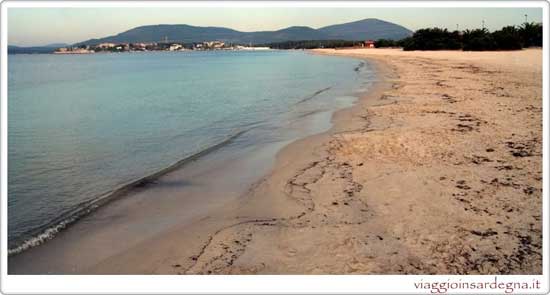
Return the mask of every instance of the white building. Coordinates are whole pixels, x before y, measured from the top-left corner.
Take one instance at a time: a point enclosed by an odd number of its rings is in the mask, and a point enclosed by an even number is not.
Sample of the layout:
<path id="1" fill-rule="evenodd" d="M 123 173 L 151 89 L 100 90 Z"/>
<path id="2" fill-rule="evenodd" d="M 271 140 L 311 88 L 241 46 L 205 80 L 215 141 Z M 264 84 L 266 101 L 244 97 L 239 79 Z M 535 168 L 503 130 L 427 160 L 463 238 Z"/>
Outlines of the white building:
<path id="1" fill-rule="evenodd" d="M 203 45 L 208 48 L 212 49 L 216 49 L 223 48 L 225 44 L 224 42 L 220 41 L 205 41 L 207 42 L 203 42 Z"/>
<path id="2" fill-rule="evenodd" d="M 116 46 L 116 44 L 112 43 L 101 43 L 97 45 L 97 47 L 102 48 L 112 48 Z"/>
<path id="3" fill-rule="evenodd" d="M 169 48 L 167 49 L 170 51 L 175 51 L 180 50 L 184 47 L 180 44 L 171 44 Z"/>

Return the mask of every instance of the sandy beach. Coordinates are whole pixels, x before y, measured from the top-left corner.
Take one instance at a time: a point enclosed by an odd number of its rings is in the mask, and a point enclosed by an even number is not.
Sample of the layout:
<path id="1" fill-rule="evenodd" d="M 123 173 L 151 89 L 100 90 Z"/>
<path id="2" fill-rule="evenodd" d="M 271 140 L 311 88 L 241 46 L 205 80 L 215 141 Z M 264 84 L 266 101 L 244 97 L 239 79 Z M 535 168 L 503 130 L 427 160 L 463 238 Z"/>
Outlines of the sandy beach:
<path id="1" fill-rule="evenodd" d="M 406 52 L 396 49 L 356 49 L 342 50 L 314 50 L 312 54 L 342 55 L 363 59 L 377 70 L 378 78 L 367 94 L 352 107 L 335 113 L 330 131 L 294 142 L 279 151 L 274 168 L 243 196 L 183 226 L 173 228 L 78 272 L 96 274 L 518 274 L 542 274 L 542 49 L 534 49 L 506 52 Z"/>

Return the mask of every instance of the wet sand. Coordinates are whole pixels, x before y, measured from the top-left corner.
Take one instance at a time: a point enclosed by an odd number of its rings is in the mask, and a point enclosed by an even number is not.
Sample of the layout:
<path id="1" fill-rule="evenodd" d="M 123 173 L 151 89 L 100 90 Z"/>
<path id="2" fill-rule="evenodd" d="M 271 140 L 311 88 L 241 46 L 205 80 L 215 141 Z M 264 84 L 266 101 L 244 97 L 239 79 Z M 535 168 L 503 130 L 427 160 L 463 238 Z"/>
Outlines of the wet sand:
<path id="1" fill-rule="evenodd" d="M 293 142 L 279 152 L 273 169 L 242 196 L 235 198 L 221 206 L 212 206 L 165 231 L 151 233 L 146 239 L 134 241 L 121 252 L 108 254 L 99 262 L 77 267 L 77 273 L 108 274 L 541 274 L 542 270 L 542 55 L 541 49 L 509 52 L 409 52 L 367 49 L 363 50 L 316 50 L 315 54 L 335 54 L 365 58 L 377 69 L 379 80 L 355 106 L 338 112 L 333 117 L 334 126 L 330 131 Z M 166 203 L 165 209 L 175 210 L 184 204 L 180 200 Z M 137 211 L 136 219 L 147 225 L 148 220 Z M 69 256 L 59 248 L 59 260 Z M 56 238 L 43 246 L 55 247 Z"/>

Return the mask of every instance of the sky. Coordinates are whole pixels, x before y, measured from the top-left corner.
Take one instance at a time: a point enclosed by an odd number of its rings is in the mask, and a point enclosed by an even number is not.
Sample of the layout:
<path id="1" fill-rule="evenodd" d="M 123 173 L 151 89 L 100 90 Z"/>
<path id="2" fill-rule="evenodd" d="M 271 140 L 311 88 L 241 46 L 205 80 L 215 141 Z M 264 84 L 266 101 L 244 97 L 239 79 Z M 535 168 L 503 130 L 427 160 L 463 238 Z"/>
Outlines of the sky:
<path id="1" fill-rule="evenodd" d="M 367 8 L 356 8 L 268 7 L 225 7 L 221 8 L 181 7 L 172 7 L 153 8 L 149 7 L 121 8 L 82 8 L 8 8 L 8 41 L 9 45 L 28 46 L 37 46 L 55 43 L 74 43 L 93 38 L 99 38 L 117 34 L 138 26 L 158 24 L 185 24 L 197 26 L 221 26 L 243 31 L 276 30 L 291 26 L 307 26 L 315 28 L 369 18 L 376 18 L 401 25 L 413 31 L 421 28 L 437 26 L 455 30 L 458 24 L 459 30 L 478 28 L 482 27 L 482 20 L 488 30 L 495 30 L 507 25 L 518 25 L 524 22 L 526 13 L 528 22 L 542 22 L 542 8 Z"/>

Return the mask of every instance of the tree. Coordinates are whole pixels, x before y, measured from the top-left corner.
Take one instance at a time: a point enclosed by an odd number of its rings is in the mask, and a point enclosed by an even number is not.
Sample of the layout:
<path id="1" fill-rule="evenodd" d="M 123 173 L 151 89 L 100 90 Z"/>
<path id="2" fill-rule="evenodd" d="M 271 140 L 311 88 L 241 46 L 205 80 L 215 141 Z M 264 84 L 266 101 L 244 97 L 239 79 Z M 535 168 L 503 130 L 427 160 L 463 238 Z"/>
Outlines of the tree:
<path id="1" fill-rule="evenodd" d="M 497 47 L 492 36 L 487 29 L 483 28 L 484 29 L 480 29 L 468 30 L 464 31 L 462 37 L 463 46 L 463 50 L 468 51 L 494 50 Z"/>
<path id="2" fill-rule="evenodd" d="M 499 30 L 492 33 L 492 37 L 494 42 L 495 49 L 502 50 L 518 50 L 522 48 L 522 39 L 520 35 L 519 30 L 514 26 L 507 26 Z"/>
<path id="3" fill-rule="evenodd" d="M 542 32 L 543 34 L 542 24 L 538 23 L 532 23 L 525 22 L 519 29 L 519 34 L 523 43 L 523 47 L 542 46 Z"/>
<path id="4" fill-rule="evenodd" d="M 389 39 L 380 39 L 374 42 L 376 43 L 374 44 L 376 48 L 394 47 L 398 47 L 399 46 L 397 41 Z"/>
<path id="5" fill-rule="evenodd" d="M 446 29 L 436 28 L 419 29 L 413 34 L 412 39 L 406 40 L 404 43 L 404 50 L 438 50 L 459 49 L 461 48 L 460 35 L 458 31 L 450 32 Z"/>

